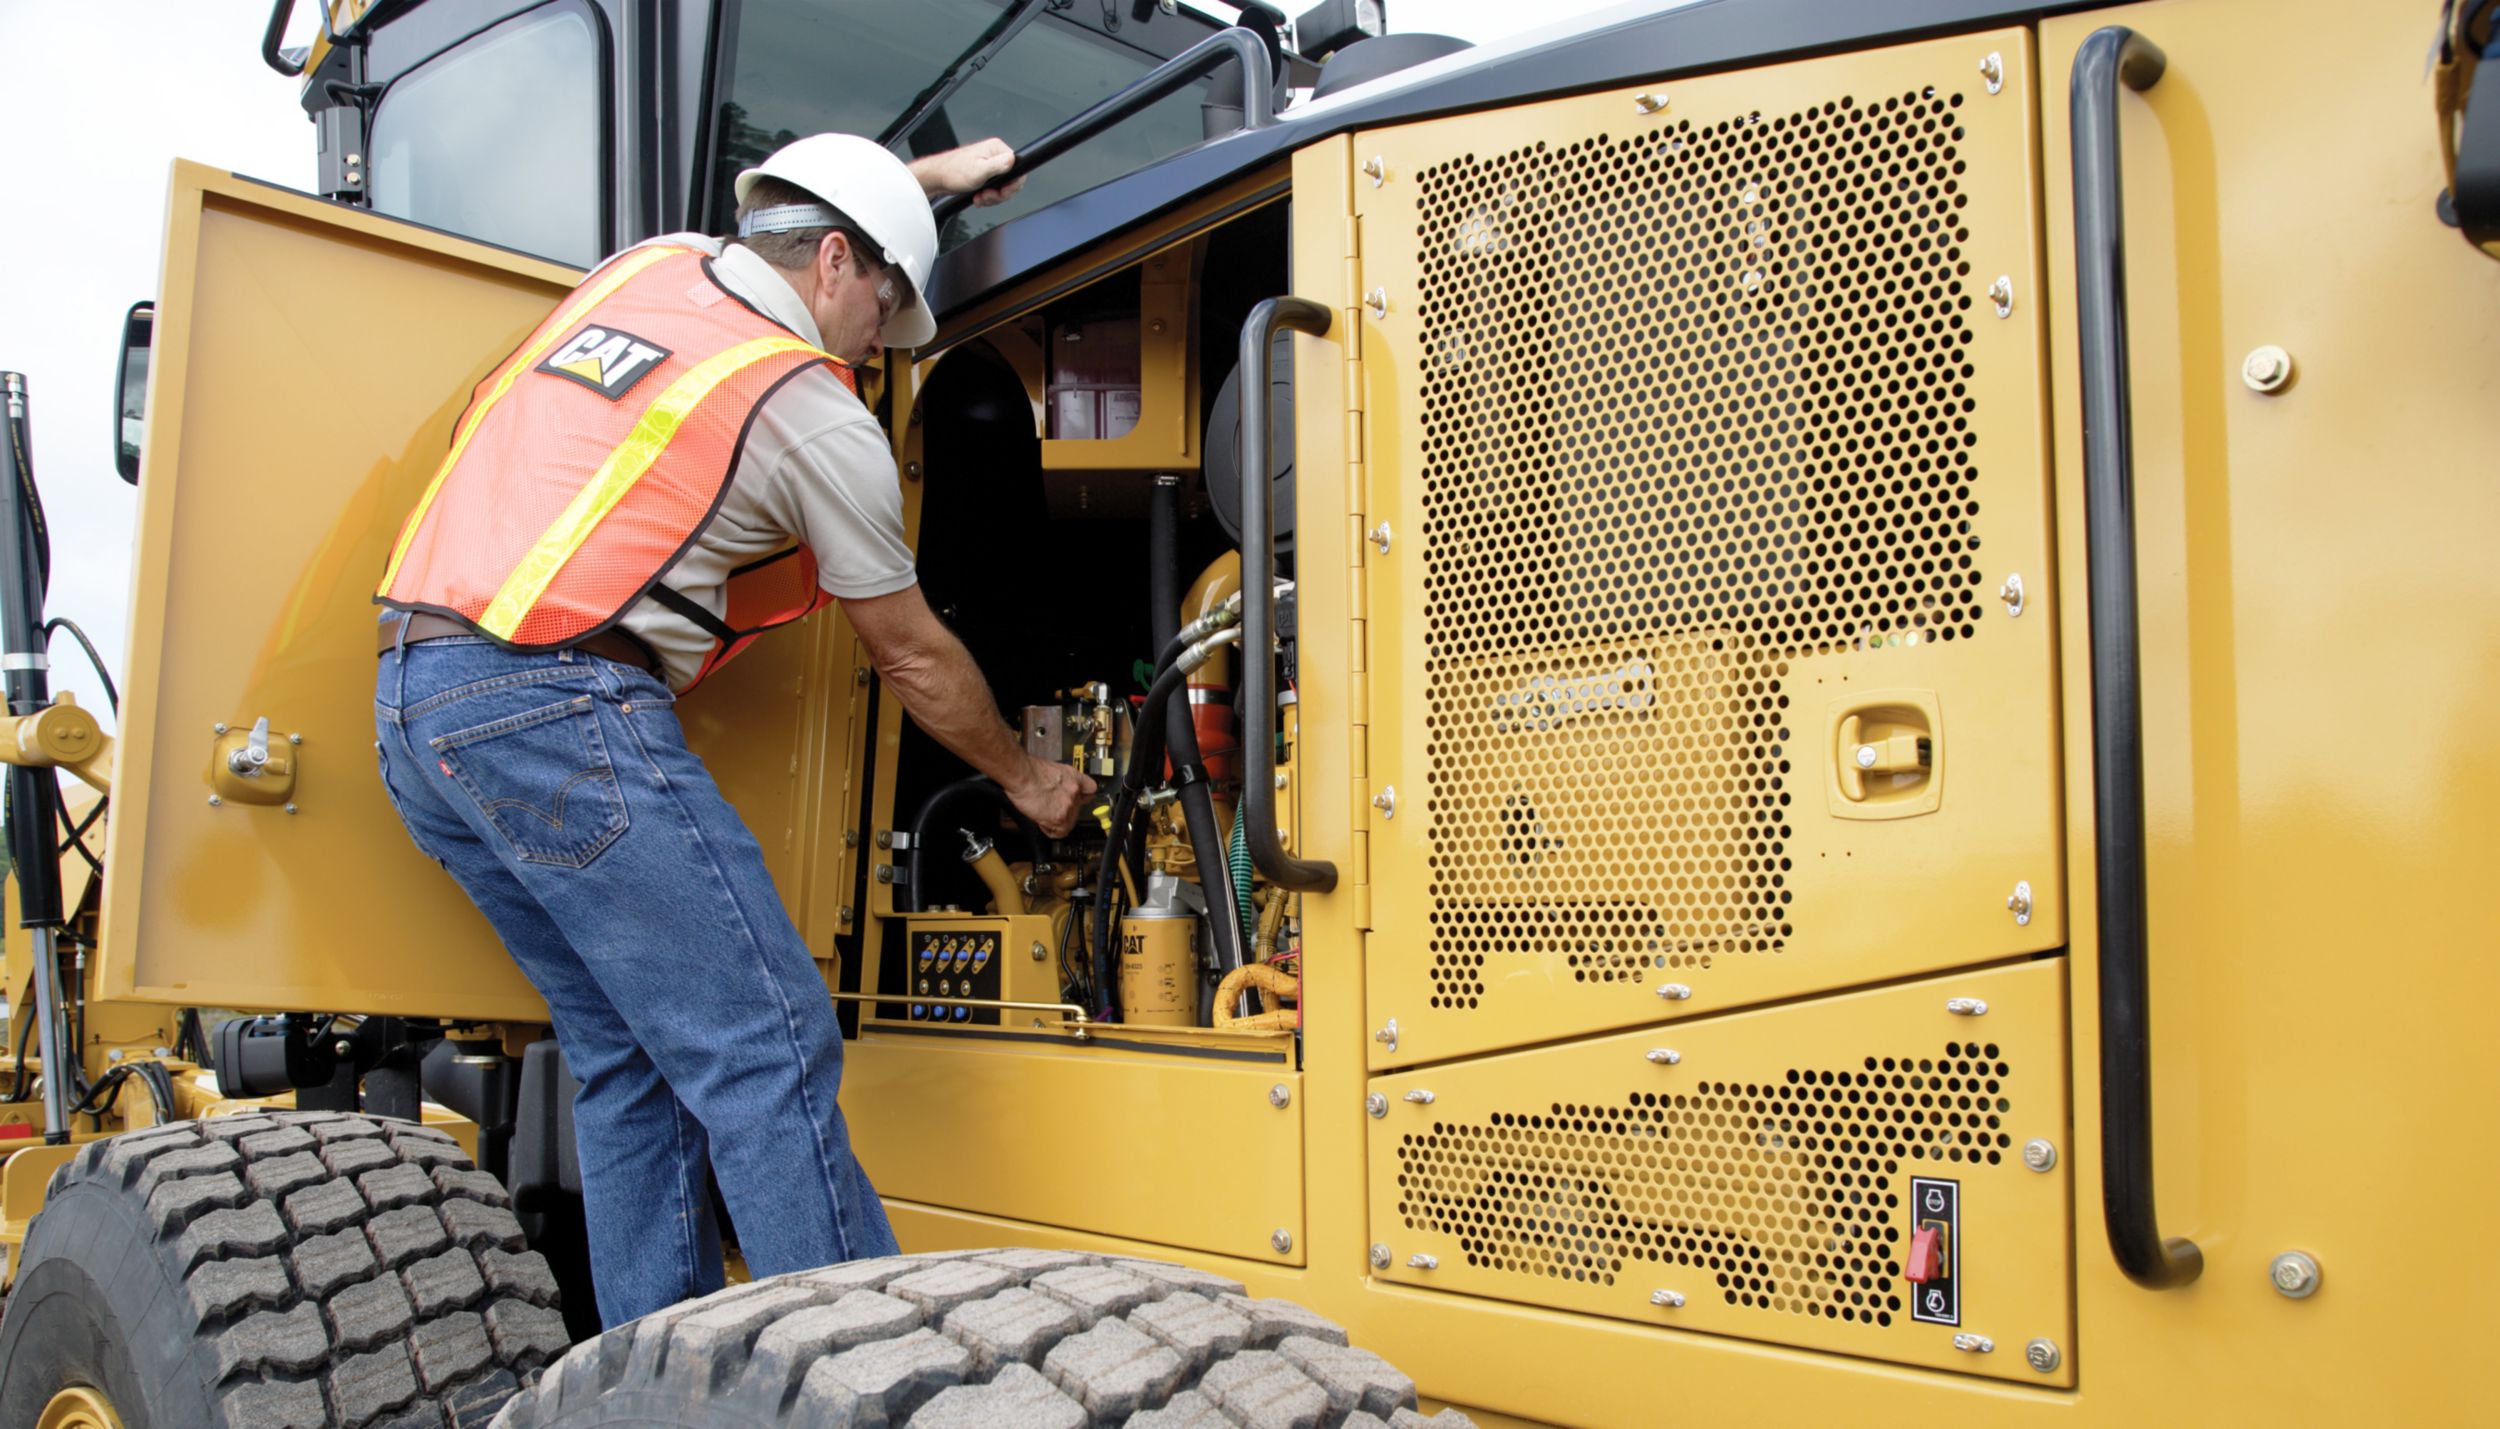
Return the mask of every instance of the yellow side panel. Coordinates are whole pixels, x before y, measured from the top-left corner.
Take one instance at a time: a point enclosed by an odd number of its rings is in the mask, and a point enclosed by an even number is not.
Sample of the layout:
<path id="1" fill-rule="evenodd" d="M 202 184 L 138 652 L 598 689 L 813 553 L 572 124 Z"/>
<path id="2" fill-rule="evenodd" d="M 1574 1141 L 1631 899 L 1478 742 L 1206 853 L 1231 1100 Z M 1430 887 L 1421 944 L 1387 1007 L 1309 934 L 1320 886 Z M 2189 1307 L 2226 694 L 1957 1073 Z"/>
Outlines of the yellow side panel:
<path id="1" fill-rule="evenodd" d="M 2096 1423 L 2492 1424 L 2500 1421 L 2500 1385 L 2486 1367 L 2499 1315 L 2474 1270 L 2500 1167 L 2488 1103 L 2500 975 L 2487 897 L 2500 856 L 2500 559 L 2500 267 L 2435 216 L 2442 174 L 2423 61 L 2440 6 L 2316 0 L 2179 0 L 2043 22 L 2047 196 L 2067 682 L 2079 1124 L 2098 1123 L 2092 783 L 2079 385 L 2071 311 L 2074 219 L 2066 81 L 2084 37 L 2107 23 L 2131 26 L 2168 56 L 2157 85 L 2118 97 L 2132 380 L 2149 874 L 2151 1081 L 2160 1228 L 2200 1245 L 2203 1275 L 2178 1290 L 2143 1290 L 2116 1271 L 2097 1209 L 2099 1146 L 2085 1141 L 2075 1174 L 2088 1214 L 2078 1233 L 2081 1401 Z M 2324 1269 L 2315 1295 L 2288 1300 L 2268 1282 L 2273 1258 L 2297 1249 Z M 2292 354 L 2292 383 L 2268 396 L 2242 380 L 2248 354 L 2270 344 Z"/>
<path id="2" fill-rule="evenodd" d="M 842 1101 L 857 1153 L 882 1197 L 1278 1265 L 1304 1263 L 1301 1079 L 1282 1059 L 1236 1060 L 1120 1052 L 1112 1047 L 869 1033 L 847 1048 Z"/>
<path id="3" fill-rule="evenodd" d="M 1372 692 L 1368 819 L 1375 922 L 1367 966 L 1378 1068 L 1655 1021 L 2055 947 L 2062 939 L 2034 117 L 2026 31 L 2011 30 L 1678 83 L 1654 113 L 1611 93 L 1356 135 L 1355 152 L 1384 175 L 1353 184 L 1359 226 L 1363 413 L 1375 548 L 1365 556 Z M 1975 48 L 2003 51 L 2011 78 L 1991 95 L 1970 59 Z"/>
<path id="4" fill-rule="evenodd" d="M 2069 1204 L 2063 1172 L 2025 1167 L 2025 1143 L 2065 1144 L 2067 1123 L 2062 966 L 2051 960 L 1375 1079 L 1389 1110 L 1373 1127 L 1370 1177 L 1374 1238 L 1389 1251 L 1381 1276 L 1400 1283 L 1584 1311 L 1677 1330 L 1697 1330 L 2041 1383 L 2068 1379 L 2034 1372 L 2019 1351 L 2031 1338 L 2070 1343 Z M 1922 1288 L 1904 1275 L 1914 1229 L 1923 1222 L 1938 1225 L 1952 1275 Z M 1974 1334 L 2007 1352 L 1976 1349 Z"/>
<path id="5" fill-rule="evenodd" d="M 174 172 L 142 489 L 134 617 L 98 981 L 103 995 L 189 1004 L 543 1020 L 544 1008 L 460 890 L 407 840 L 377 778 L 373 742 L 374 587 L 402 518 L 433 473 L 469 390 L 579 277 L 568 269 L 183 163 Z M 809 809 L 848 757 L 846 685 L 815 676 L 848 641 L 822 616 L 755 649 L 681 707 L 692 740 L 757 833 L 782 893 L 809 928 L 814 904 L 825 904 L 815 946 L 830 946 L 833 891 L 818 869 Z M 291 805 L 210 804 L 207 770 L 219 723 L 240 731 L 262 716 L 278 740 L 300 734 Z"/>

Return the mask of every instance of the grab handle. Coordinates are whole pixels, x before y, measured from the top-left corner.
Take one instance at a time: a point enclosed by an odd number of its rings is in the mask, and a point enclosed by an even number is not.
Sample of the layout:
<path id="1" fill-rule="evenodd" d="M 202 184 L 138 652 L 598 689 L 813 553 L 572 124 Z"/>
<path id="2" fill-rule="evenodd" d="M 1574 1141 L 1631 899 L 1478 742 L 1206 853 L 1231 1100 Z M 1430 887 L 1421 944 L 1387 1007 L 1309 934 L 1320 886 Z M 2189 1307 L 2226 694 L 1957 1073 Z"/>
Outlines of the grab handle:
<path id="1" fill-rule="evenodd" d="M 2140 92 L 2159 82 L 2167 63 L 2161 50 L 2129 28 L 2113 26 L 2094 31 L 2081 45 L 2071 74 L 2071 114 L 2086 520 L 2099 946 L 2100 1091 L 2104 1213 L 2109 1241 L 2119 1267 L 2136 1284 L 2155 1289 L 2187 1285 L 2202 1273 L 2202 1251 L 2189 1239 L 2162 1237 L 2155 1201 L 2151 1093 L 2143 739 L 2118 104 L 2120 84 Z"/>
<path id="2" fill-rule="evenodd" d="M 1273 489 L 1268 451 L 1271 395 L 1270 355 L 1273 336 L 1280 328 L 1319 337 L 1332 325 L 1330 309 L 1309 300 L 1289 296 L 1266 299 L 1253 308 L 1241 332 L 1238 365 L 1241 507 L 1239 525 L 1242 560 L 1243 741 L 1246 764 L 1242 814 L 1255 869 L 1277 886 L 1290 890 L 1324 892 L 1334 888 L 1338 875 L 1334 863 L 1297 857 L 1284 847 L 1275 819 L 1274 750 L 1277 716 L 1275 691 Z"/>

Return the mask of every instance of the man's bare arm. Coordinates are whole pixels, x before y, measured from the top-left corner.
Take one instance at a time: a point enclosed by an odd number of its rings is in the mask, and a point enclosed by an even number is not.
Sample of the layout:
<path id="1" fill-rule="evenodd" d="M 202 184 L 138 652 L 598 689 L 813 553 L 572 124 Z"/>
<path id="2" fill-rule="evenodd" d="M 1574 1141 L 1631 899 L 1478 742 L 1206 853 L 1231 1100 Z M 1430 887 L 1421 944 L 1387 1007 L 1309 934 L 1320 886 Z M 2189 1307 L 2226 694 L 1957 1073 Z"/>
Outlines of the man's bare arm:
<path id="1" fill-rule="evenodd" d="M 1016 806 L 1052 837 L 1065 836 L 1095 785 L 1069 766 L 1037 760 L 1027 755 L 1000 717 L 983 676 L 964 645 L 931 612 L 918 585 L 886 596 L 842 600 L 843 608 L 880 674 L 900 698 L 907 712 L 944 747 L 998 783 Z"/>
<path id="2" fill-rule="evenodd" d="M 989 206 L 1005 201 L 1022 187 L 1021 177 L 1007 184 L 993 187 L 990 182 L 1013 166 L 1015 156 L 1012 147 L 995 137 L 910 161 L 909 168 L 928 196 L 934 198 L 952 194 L 973 193 L 976 206 Z"/>

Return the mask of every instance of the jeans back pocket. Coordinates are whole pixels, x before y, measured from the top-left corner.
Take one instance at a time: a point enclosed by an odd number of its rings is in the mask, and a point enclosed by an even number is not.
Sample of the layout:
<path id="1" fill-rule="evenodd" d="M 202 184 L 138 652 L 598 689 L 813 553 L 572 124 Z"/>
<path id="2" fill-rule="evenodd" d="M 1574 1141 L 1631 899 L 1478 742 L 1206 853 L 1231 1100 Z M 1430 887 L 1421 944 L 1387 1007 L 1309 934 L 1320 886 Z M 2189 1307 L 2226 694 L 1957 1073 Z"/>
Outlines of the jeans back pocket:
<path id="1" fill-rule="evenodd" d="M 443 769 L 460 787 L 519 860 L 526 862 L 578 868 L 587 865 L 628 830 L 629 820 L 591 696 L 581 695 L 428 740 Z"/>

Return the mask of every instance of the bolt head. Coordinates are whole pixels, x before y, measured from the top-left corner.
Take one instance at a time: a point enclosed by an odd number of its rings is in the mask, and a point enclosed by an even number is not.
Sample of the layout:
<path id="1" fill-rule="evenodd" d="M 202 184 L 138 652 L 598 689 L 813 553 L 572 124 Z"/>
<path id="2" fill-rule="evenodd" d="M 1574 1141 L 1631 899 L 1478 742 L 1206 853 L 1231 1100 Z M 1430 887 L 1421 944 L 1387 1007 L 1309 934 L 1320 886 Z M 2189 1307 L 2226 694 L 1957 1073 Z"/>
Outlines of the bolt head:
<path id="1" fill-rule="evenodd" d="M 2062 1355 L 2057 1345 L 2044 1338 L 2034 1338 L 2025 1347 L 2025 1360 L 2031 1369 L 2042 1374 L 2054 1373 L 2062 1364 Z"/>
<path id="2" fill-rule="evenodd" d="M 1374 1093 L 1366 1096 L 1365 1105 L 1368 1115 L 1375 1119 L 1385 1118 L 1388 1108 L 1388 1100 L 1384 1094 Z"/>
<path id="3" fill-rule="evenodd" d="M 2054 1168 L 2059 1157 L 2054 1144 L 2044 1139 L 2035 1139 L 2025 1142 L 2021 1155 L 2024 1166 L 2036 1172 L 2046 1172 Z"/>
<path id="4" fill-rule="evenodd" d="M 1877 763 L 1878 752 L 1872 745 L 1861 745 L 1855 753 L 1855 761 L 1860 769 L 1870 769 Z"/>
<path id="5" fill-rule="evenodd" d="M 1272 1086 L 1268 1094 L 1268 1099 L 1272 1107 L 1283 1109 L 1291 1104 L 1291 1090 L 1286 1084 L 1279 1083 Z"/>
<path id="6" fill-rule="evenodd" d="M 1391 1249 L 1384 1244 L 1375 1243 L 1369 1247 L 1369 1263 L 1375 1270 L 1385 1270 L 1389 1267 L 1393 1259 Z"/>
<path id="7" fill-rule="evenodd" d="M 208 805 L 213 808 L 222 806 L 222 797 L 213 793 L 208 796 Z"/>
<path id="8" fill-rule="evenodd" d="M 299 806 L 291 802 L 284 806 L 284 812 L 290 815 L 294 815 L 299 813 Z"/>
<path id="9" fill-rule="evenodd" d="M 2286 385 L 2293 374 L 2294 366 L 2292 357 L 2284 348 L 2266 344 L 2251 351 L 2243 362 L 2242 379 L 2251 389 L 2263 393 L 2272 393 Z"/>
<path id="10" fill-rule="evenodd" d="M 353 1050 L 352 1042 L 343 1038 L 334 1041 L 333 1050 L 335 1054 L 343 1057 L 351 1055 Z"/>
<path id="11" fill-rule="evenodd" d="M 1274 1251 L 1279 1255 L 1291 1253 L 1293 1245 L 1293 1238 L 1289 1231 L 1280 1228 L 1272 1232 L 1270 1242 Z"/>
<path id="12" fill-rule="evenodd" d="M 1029 945 L 1029 955 L 1032 961 L 1042 961 L 1046 959 L 1047 951 L 1044 944 L 1040 941 L 1036 940 Z"/>
<path id="13" fill-rule="evenodd" d="M 2304 1299 L 2315 1293 L 2323 1277 L 2318 1261 L 2303 1251 L 2286 1251 L 2276 1256 L 2270 1265 L 2269 1278 L 2274 1287 L 2287 1298 Z"/>
<path id="14" fill-rule="evenodd" d="M 230 729 L 229 725 L 223 722 L 218 722 L 213 725 L 213 732 L 218 735 L 222 736 L 228 733 Z"/>
<path id="15" fill-rule="evenodd" d="M 289 744 L 299 746 L 303 743 L 303 736 L 299 733 L 291 733 L 288 737 Z"/>

